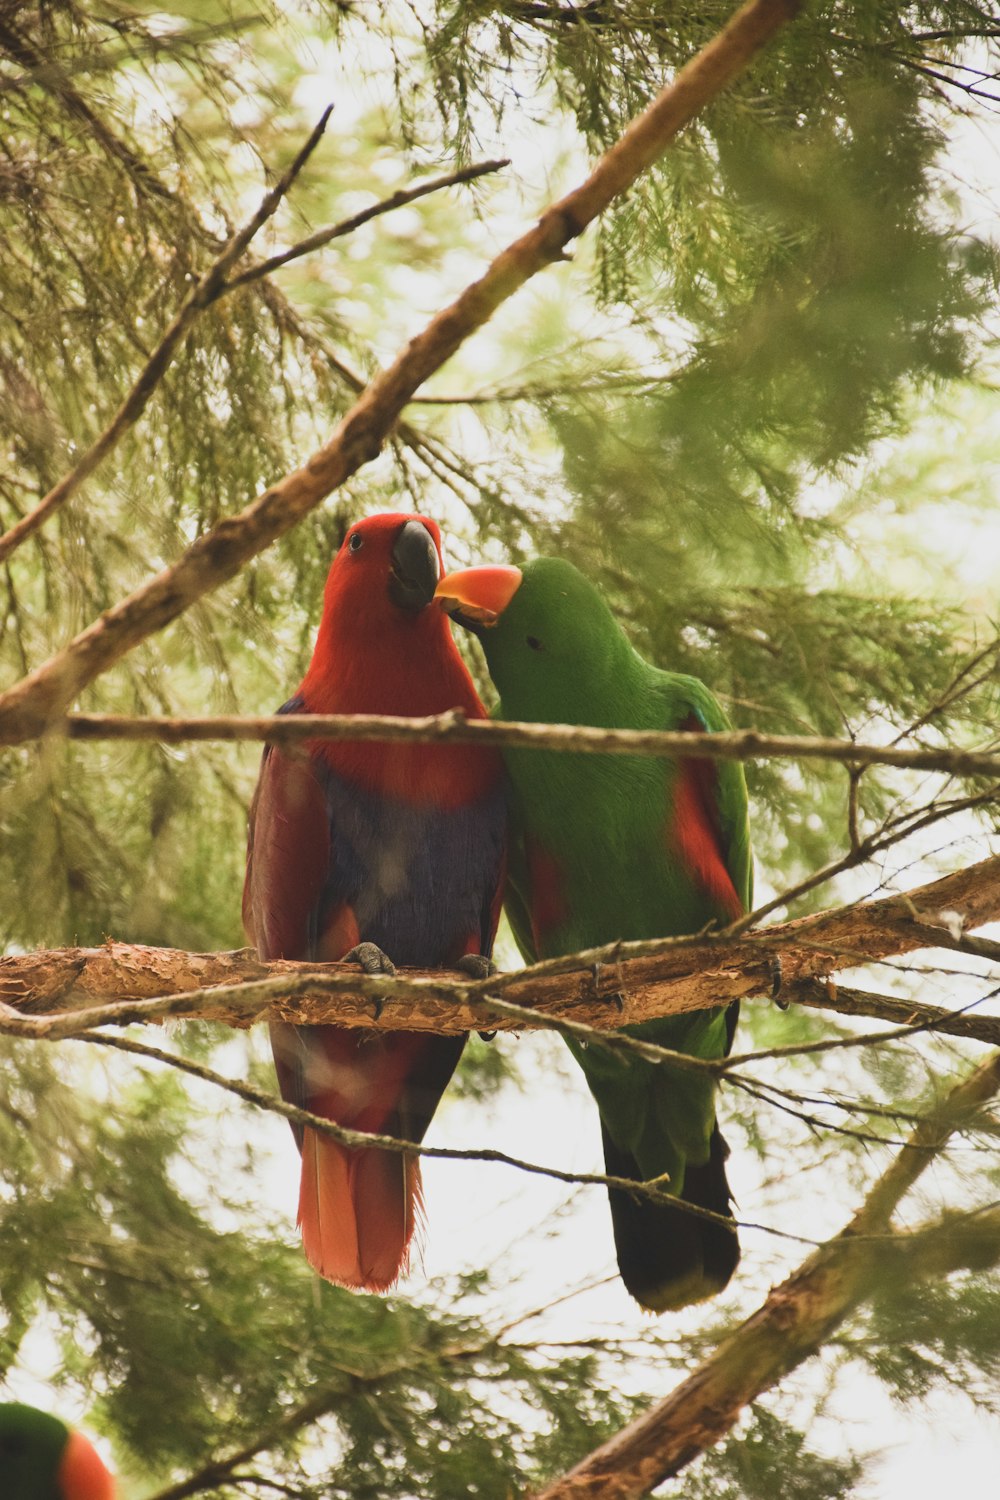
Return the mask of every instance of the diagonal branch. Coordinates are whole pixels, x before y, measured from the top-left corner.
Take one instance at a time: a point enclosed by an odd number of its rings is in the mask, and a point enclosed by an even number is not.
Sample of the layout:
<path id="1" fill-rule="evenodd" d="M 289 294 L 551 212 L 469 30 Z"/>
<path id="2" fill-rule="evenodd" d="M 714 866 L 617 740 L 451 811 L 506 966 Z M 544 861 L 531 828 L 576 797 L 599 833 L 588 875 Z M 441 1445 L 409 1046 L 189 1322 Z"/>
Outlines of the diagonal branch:
<path id="1" fill-rule="evenodd" d="M 496 172 L 509 165 L 509 159 L 496 159 L 472 165 L 420 183 L 411 188 L 398 190 L 384 199 L 338 223 L 312 234 L 283 252 L 275 255 L 231 278 L 219 289 L 218 296 L 257 281 L 290 263 L 325 246 L 338 238 L 346 236 L 373 219 L 442 189 L 466 183 Z"/>
<path id="2" fill-rule="evenodd" d="M 683 126 L 737 76 L 780 27 L 797 12 L 801 0 L 750 0 L 637 118 L 579 187 L 548 209 L 536 226 L 499 254 L 482 276 L 437 316 L 370 385 L 321 450 L 253 501 L 239 516 L 227 518 L 194 542 L 178 561 L 103 614 L 57 654 L 0 696 L 0 740 L 9 743 L 32 737 L 61 715 L 81 690 L 138 643 L 173 620 L 206 593 L 224 583 L 375 456 L 411 396 L 528 278 L 564 256 L 565 247 L 647 170 Z"/>
<path id="3" fill-rule="evenodd" d="M 727 1216 L 677 1199 L 670 1193 L 666 1179 L 637 1180 L 611 1174 L 573 1171 L 520 1158 L 498 1149 L 485 1147 L 465 1148 L 419 1145 L 401 1137 L 353 1129 L 288 1102 L 269 1091 L 219 1073 L 190 1058 L 127 1038 L 83 1033 L 75 1039 L 120 1051 L 161 1063 L 202 1080 L 268 1112 L 280 1115 L 294 1125 L 306 1126 L 350 1149 L 372 1147 L 407 1156 L 452 1161 L 472 1161 L 509 1166 L 527 1173 L 575 1185 L 616 1188 L 638 1198 L 678 1208 L 695 1217 L 729 1226 L 733 1221 Z M 737 1226 L 757 1229 L 777 1237 L 813 1245 L 815 1240 L 766 1225 L 736 1221 Z"/>
<path id="4" fill-rule="evenodd" d="M 563 1020 L 606 1031 L 667 1015 L 712 1007 L 771 990 L 775 957 L 782 962 L 782 995 L 811 1007 L 870 1017 L 996 1042 L 1000 1021 L 831 986 L 829 976 L 840 970 L 929 947 L 965 945 L 986 962 L 996 958 L 994 947 L 977 938 L 956 939 L 955 932 L 1000 919 L 1000 855 L 900 895 L 837 909 L 736 937 L 701 935 L 608 945 L 472 983 L 442 971 L 402 971 L 397 978 L 361 975 L 355 965 L 261 962 L 250 952 L 197 954 L 107 942 L 102 948 L 59 950 L 0 958 L 0 1000 L 8 1009 L 0 1029 L 52 1039 L 107 1025 L 186 1016 L 246 1027 L 266 1014 L 301 1023 L 456 1033 L 486 1028 L 513 1029 Z M 504 1014 L 498 1000 L 523 1009 Z M 621 1010 L 607 1002 L 620 995 Z"/>
<path id="5" fill-rule="evenodd" d="M 55 510 L 65 504 L 144 411 L 187 332 L 199 314 L 227 290 L 225 276 L 278 207 L 320 141 L 333 108 L 327 108 L 286 172 L 266 195 L 253 215 L 229 240 L 209 268 L 193 286 L 109 424 L 82 455 L 72 470 L 61 478 L 31 511 L 0 537 L 0 563 L 35 532 Z"/>
<path id="6" fill-rule="evenodd" d="M 747 1404 L 772 1387 L 824 1345 L 832 1330 L 891 1277 L 913 1277 L 969 1263 L 981 1269 L 1000 1260 L 1000 1213 L 993 1211 L 980 1216 L 973 1245 L 966 1223 L 958 1234 L 965 1259 L 947 1251 L 953 1225 L 947 1222 L 936 1232 L 890 1236 L 874 1249 L 863 1237 L 884 1232 L 899 1201 L 956 1131 L 972 1123 L 976 1113 L 1000 1086 L 1000 1054 L 994 1054 L 923 1120 L 841 1233 L 814 1253 L 670 1395 L 541 1491 L 535 1500 L 633 1500 L 679 1472 L 730 1430 Z"/>

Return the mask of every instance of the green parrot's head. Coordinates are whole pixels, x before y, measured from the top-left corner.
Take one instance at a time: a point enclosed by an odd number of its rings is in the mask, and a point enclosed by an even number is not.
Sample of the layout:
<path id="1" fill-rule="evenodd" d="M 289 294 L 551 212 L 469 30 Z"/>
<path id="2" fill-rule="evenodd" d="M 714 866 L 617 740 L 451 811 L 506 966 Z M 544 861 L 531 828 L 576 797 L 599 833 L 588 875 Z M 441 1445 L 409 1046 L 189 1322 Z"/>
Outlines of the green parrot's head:
<path id="1" fill-rule="evenodd" d="M 599 713 L 622 681 L 634 653 L 600 593 L 571 563 L 557 558 L 537 558 L 523 568 L 484 566 L 448 574 L 438 585 L 436 596 L 443 609 L 480 637 L 492 678 L 500 694 L 504 716 L 600 724 Z"/>

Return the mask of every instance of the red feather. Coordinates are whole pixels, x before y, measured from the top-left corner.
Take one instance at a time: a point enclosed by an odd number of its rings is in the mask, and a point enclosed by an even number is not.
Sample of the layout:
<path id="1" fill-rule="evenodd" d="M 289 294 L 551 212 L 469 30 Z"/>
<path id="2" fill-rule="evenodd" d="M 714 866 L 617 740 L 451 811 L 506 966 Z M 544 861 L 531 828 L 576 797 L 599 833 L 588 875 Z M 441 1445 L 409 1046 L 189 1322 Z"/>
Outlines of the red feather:
<path id="1" fill-rule="evenodd" d="M 243 911 L 246 930 L 263 957 L 336 959 L 369 935 L 350 903 L 329 899 L 329 884 L 338 853 L 338 829 L 327 797 L 330 772 L 340 788 L 354 789 L 366 808 L 398 804 L 445 813 L 495 801 L 503 773 L 498 755 L 476 747 L 317 740 L 297 756 L 275 749 L 266 751 L 252 813 Z M 408 521 L 426 526 L 440 558 L 440 536 L 434 523 L 415 516 L 381 514 L 353 527 L 331 566 L 315 651 L 297 697 L 304 712 L 426 715 L 460 707 L 469 718 L 486 716 L 441 610 L 433 604 L 417 611 L 402 609 L 389 598 L 393 544 Z M 272 1041 L 282 1096 L 346 1127 L 420 1141 L 461 1052 L 462 1038 L 274 1025 Z M 303 1155 L 299 1216 L 306 1256 L 322 1275 L 343 1285 L 383 1291 L 406 1269 L 411 1238 L 422 1200 L 418 1158 L 374 1148 L 351 1150 L 309 1128 L 297 1133 Z M 453 962 L 464 953 L 489 952 L 499 916 L 502 887 L 502 844 L 482 900 L 486 928 L 450 934 L 447 909 L 435 914 L 434 958 L 411 955 L 407 962 Z M 431 868 L 429 884 L 447 889 L 446 871 Z M 347 543 L 356 532 L 364 543 L 355 553 Z"/>
<path id="2" fill-rule="evenodd" d="M 744 914 L 743 904 L 736 891 L 726 863 L 723 835 L 718 813 L 716 771 L 714 762 L 686 756 L 679 763 L 674 794 L 673 840 L 685 864 L 728 921 L 734 921 Z M 682 730 L 696 732 L 705 728 L 692 714 L 678 727 Z"/>
<path id="3" fill-rule="evenodd" d="M 57 1477 L 61 1494 L 68 1500 L 114 1500 L 116 1489 L 115 1480 L 88 1439 L 79 1431 L 71 1430 L 60 1462 Z"/>

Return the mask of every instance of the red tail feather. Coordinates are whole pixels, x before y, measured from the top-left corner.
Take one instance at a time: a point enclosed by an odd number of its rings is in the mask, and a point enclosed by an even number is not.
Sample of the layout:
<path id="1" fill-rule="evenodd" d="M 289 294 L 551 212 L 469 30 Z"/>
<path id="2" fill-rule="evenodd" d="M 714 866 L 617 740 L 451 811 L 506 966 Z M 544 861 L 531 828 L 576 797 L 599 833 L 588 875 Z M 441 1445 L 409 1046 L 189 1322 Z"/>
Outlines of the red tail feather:
<path id="1" fill-rule="evenodd" d="M 304 1134 L 298 1220 L 307 1259 L 320 1275 L 338 1284 L 370 1291 L 383 1291 L 408 1270 L 410 1243 L 422 1196 L 419 1163 L 398 1153 L 375 1150 L 351 1151 L 307 1128 Z"/>

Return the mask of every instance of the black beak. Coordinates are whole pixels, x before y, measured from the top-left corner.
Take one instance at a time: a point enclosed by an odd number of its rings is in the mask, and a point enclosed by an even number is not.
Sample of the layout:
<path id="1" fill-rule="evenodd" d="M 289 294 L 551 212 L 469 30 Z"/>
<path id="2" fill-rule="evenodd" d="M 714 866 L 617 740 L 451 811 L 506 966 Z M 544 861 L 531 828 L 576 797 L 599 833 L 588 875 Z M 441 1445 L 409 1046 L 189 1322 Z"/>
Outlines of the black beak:
<path id="1" fill-rule="evenodd" d="M 415 612 L 421 610 L 432 601 L 439 578 L 439 565 L 437 552 L 430 533 L 424 525 L 416 521 L 407 521 L 400 530 L 392 550 L 392 572 L 388 587 L 389 597 L 398 607 Z"/>

